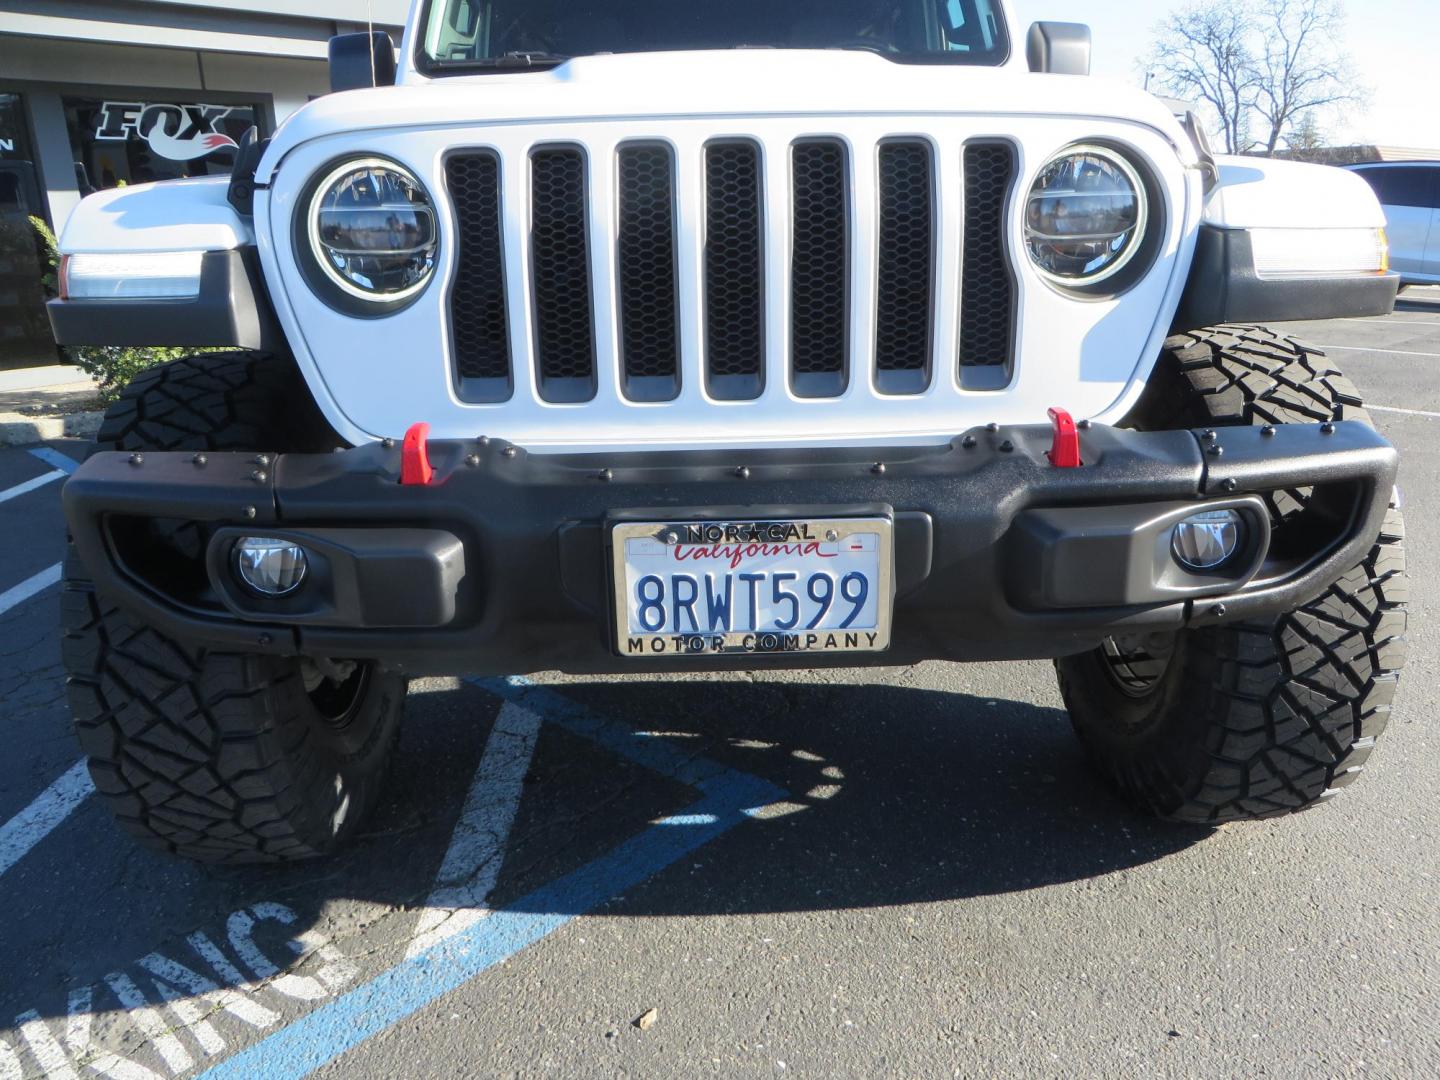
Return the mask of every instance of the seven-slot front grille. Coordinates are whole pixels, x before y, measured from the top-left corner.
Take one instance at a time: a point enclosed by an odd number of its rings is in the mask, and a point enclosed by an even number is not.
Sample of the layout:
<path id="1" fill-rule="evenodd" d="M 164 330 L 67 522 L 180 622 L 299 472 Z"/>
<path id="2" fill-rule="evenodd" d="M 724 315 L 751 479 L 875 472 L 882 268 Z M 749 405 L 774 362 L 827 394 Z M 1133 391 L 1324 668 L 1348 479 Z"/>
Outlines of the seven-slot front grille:
<path id="1" fill-rule="evenodd" d="M 888 396 L 921 395 L 957 373 L 964 389 L 1001 389 L 1010 381 L 1014 343 L 1015 280 L 1004 234 L 1017 157 L 1010 143 L 986 140 L 946 150 L 916 136 L 884 140 L 863 152 L 836 138 L 804 138 L 776 145 L 741 137 L 716 137 L 689 161 L 668 142 L 627 142 L 602 154 L 574 145 L 532 146 L 521 169 L 492 150 L 459 150 L 446 157 L 445 180 L 455 211 L 457 252 L 449 296 L 454 374 L 462 400 L 495 403 L 533 382 L 542 401 L 577 403 L 591 400 L 603 385 L 632 402 L 664 402 L 690 392 L 687 371 L 717 400 L 747 401 L 787 391 L 803 398 L 839 397 L 857 377 Z M 963 207 L 962 248 L 941 260 L 941 207 Z M 506 258 L 506 232 L 527 221 L 529 246 L 521 263 Z M 940 326 L 943 282 L 958 290 L 959 325 Z M 509 214 L 504 178 L 523 200 Z M 780 263 L 768 243 L 781 237 L 789 244 Z M 959 173 L 941 167 L 945 152 L 959 155 Z M 873 337 L 851 333 L 873 314 Z M 782 161 L 787 191 L 770 190 Z M 528 280 L 507 284 L 507 265 Z M 614 356 L 615 378 L 600 375 Z M 866 207 L 854 206 L 857 190 L 865 193 Z"/>

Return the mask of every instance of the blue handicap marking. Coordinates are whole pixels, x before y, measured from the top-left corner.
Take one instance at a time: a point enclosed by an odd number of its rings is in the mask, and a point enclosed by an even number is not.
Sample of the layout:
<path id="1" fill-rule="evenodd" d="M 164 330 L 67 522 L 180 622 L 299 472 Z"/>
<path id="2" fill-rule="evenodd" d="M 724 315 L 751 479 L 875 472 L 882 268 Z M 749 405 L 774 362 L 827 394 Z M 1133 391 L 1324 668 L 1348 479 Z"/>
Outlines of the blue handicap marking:
<path id="1" fill-rule="evenodd" d="M 402 960 L 367 982 L 210 1069 L 203 1077 L 240 1079 L 301 1077 L 396 1023 L 587 912 L 649 878 L 787 795 L 785 791 L 763 779 L 681 751 L 675 745 L 598 715 L 572 699 L 522 678 L 470 680 L 473 684 L 651 770 L 684 783 L 698 792 L 699 798 L 680 813 L 662 819 L 586 865 L 547 884 L 413 958 Z"/>
<path id="2" fill-rule="evenodd" d="M 28 449 L 28 454 L 68 474 L 74 473 L 80 463 L 68 456 L 49 447 L 41 446 Z"/>

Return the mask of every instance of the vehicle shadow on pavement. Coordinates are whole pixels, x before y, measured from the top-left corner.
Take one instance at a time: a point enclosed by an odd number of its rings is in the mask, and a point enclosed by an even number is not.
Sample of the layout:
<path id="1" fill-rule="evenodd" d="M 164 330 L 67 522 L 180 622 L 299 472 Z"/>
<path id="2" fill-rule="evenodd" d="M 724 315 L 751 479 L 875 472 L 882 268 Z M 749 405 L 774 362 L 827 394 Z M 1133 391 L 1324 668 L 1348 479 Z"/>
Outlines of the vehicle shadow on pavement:
<path id="1" fill-rule="evenodd" d="M 702 757 L 780 788 L 780 801 L 591 910 L 600 917 L 695 916 L 872 908 L 991 895 L 1091 879 L 1163 858 L 1204 838 L 1211 830 L 1166 825 L 1130 813 L 1090 773 L 1063 711 L 1013 701 L 889 685 L 667 679 L 554 683 L 540 693 L 609 720 L 615 730 L 679 748 L 687 761 Z M 234 938 L 237 916 L 268 955 L 285 956 L 287 940 L 315 928 L 348 956 L 365 955 L 367 971 L 399 959 L 434 883 L 501 701 L 474 684 L 449 682 L 413 693 L 386 798 L 362 838 L 331 860 L 280 867 L 202 867 L 147 852 L 123 836 L 95 800 L 6 879 L 13 902 L 0 930 L 9 976 L 0 980 L 0 1015 L 64 1016 L 68 994 L 120 971 L 146 981 L 142 958 L 159 954 L 211 973 L 189 943 L 198 932 L 218 942 Z M 696 788 L 610 750 L 563 723 L 542 725 L 489 907 L 538 912 L 537 889 L 580 869 L 603 865 L 617 846 L 695 805 Z M 253 915 L 279 906 L 287 920 L 257 920 Z"/>
<path id="2" fill-rule="evenodd" d="M 790 794 L 776 814 L 742 825 L 626 897 L 615 914 L 691 915 L 862 908 L 981 896 L 1087 879 L 1160 859 L 1208 837 L 1212 829 L 1158 822 L 1134 813 L 1106 789 L 1089 767 L 1064 711 L 1013 701 L 884 684 L 664 681 L 571 683 L 556 688 L 593 710 L 644 730 L 664 732 L 693 752 L 768 781 Z M 495 899 L 509 903 L 539 883 L 524 870 L 502 880 Z M 542 756 L 526 797 L 538 802 L 563 774 L 550 775 Z M 529 843 L 517 826 L 512 853 Z"/>

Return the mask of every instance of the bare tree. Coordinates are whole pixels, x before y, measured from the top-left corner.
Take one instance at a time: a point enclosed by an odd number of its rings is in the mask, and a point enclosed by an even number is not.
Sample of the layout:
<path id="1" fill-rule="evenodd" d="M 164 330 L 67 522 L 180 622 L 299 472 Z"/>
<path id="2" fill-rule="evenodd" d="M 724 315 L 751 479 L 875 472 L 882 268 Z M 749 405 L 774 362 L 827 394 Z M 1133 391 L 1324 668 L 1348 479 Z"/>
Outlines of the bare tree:
<path id="1" fill-rule="evenodd" d="M 1159 84 L 1175 97 L 1207 103 L 1218 117 L 1226 152 L 1232 154 L 1251 149 L 1248 127 L 1258 96 L 1259 66 L 1251 42 L 1255 36 L 1253 18 L 1239 0 L 1199 0 L 1170 15 L 1157 29 L 1157 38 L 1148 66 L 1157 73 Z"/>
<path id="2" fill-rule="evenodd" d="M 1156 27 L 1156 42 L 1147 64 L 1170 95 L 1208 104 L 1218 118 L 1220 134 L 1228 153 L 1260 152 L 1272 156 L 1282 142 L 1306 137 L 1297 130 L 1305 120 L 1321 110 L 1350 107 L 1364 101 L 1367 91 L 1358 84 L 1338 42 L 1345 22 L 1341 0 L 1193 0 Z M 1258 140 L 1251 137 L 1252 128 L 1262 134 Z M 1318 121 L 1307 130 L 1313 136 Z"/>
<path id="3" fill-rule="evenodd" d="M 1306 153 L 1311 153 L 1325 148 L 1326 140 L 1313 110 L 1306 113 L 1291 129 L 1285 137 L 1288 150 Z"/>
<path id="4" fill-rule="evenodd" d="M 1264 0 L 1259 17 L 1266 44 L 1261 55 L 1256 110 L 1268 131 L 1263 144 L 1267 155 L 1274 154 L 1282 137 L 1320 109 L 1353 106 L 1365 99 L 1364 89 L 1358 86 L 1350 63 L 1337 46 L 1346 20 L 1340 0 Z"/>

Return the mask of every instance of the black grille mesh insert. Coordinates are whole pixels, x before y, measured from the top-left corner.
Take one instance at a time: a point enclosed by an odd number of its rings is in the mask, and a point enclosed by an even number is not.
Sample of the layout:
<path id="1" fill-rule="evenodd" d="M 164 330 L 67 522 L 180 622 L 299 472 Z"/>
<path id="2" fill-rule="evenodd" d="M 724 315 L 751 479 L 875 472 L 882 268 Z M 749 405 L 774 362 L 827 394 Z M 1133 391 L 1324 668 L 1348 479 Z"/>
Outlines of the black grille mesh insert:
<path id="1" fill-rule="evenodd" d="M 843 389 L 847 339 L 848 241 L 846 160 L 843 145 L 833 140 L 797 142 L 793 148 L 793 234 L 792 238 L 791 325 L 792 370 L 796 376 L 836 373 L 842 376 L 832 392 Z"/>
<path id="2" fill-rule="evenodd" d="M 593 379 L 594 354 L 587 238 L 586 188 L 583 155 L 578 149 L 556 148 L 536 151 L 532 156 L 532 213 L 531 230 L 534 313 L 541 379 Z"/>
<path id="3" fill-rule="evenodd" d="M 930 147 L 924 142 L 885 143 L 879 150 L 879 213 L 876 366 L 880 372 L 924 370 L 928 363 L 933 289 L 934 241 L 932 169 Z"/>
<path id="4" fill-rule="evenodd" d="M 460 379 L 509 380 L 511 367 L 506 305 L 501 226 L 499 159 L 488 151 L 452 155 L 446 162 L 446 179 L 455 210 L 457 226 L 457 267 L 450 295 L 450 303 L 455 367 Z"/>
<path id="5" fill-rule="evenodd" d="M 675 377 L 678 368 L 677 309 L 672 163 L 670 150 L 661 146 L 624 146 L 619 153 L 619 231 L 617 242 L 621 344 L 626 377 Z"/>
<path id="6" fill-rule="evenodd" d="M 754 143 L 716 143 L 706 147 L 705 171 L 707 188 L 705 267 L 706 349 L 710 376 L 759 376 L 762 372 L 763 342 L 763 317 L 759 153 Z"/>
<path id="7" fill-rule="evenodd" d="M 1015 171 L 1015 151 L 1008 143 L 979 143 L 966 146 L 964 159 L 965 213 L 959 361 L 961 366 L 1009 366 L 1012 351 L 1014 282 L 1004 249 L 1004 209 Z"/>

